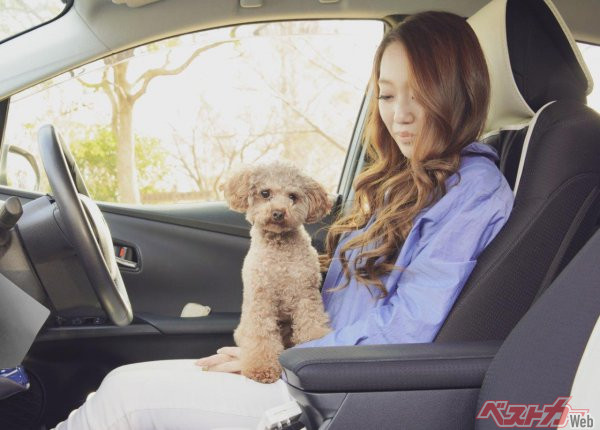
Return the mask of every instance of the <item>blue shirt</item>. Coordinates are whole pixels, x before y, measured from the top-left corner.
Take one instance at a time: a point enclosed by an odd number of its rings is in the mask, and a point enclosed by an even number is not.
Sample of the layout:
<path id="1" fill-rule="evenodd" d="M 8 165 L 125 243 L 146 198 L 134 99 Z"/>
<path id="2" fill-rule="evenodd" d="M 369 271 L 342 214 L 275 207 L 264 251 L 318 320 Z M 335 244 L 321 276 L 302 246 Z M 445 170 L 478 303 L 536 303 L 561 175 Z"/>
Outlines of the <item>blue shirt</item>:
<path id="1" fill-rule="evenodd" d="M 504 177 L 495 164 L 498 157 L 494 149 L 488 145 L 476 142 L 465 147 L 461 154 L 460 179 L 456 173 L 447 179 L 447 193 L 432 206 L 421 211 L 415 218 L 411 229 L 394 264 L 406 269 L 395 270 L 381 278 L 389 294 L 385 299 L 375 299 L 381 294 L 377 288 L 360 284 L 353 278 L 345 289 L 330 293 L 329 289 L 343 284 L 345 280 L 340 262 L 336 259 L 332 260 L 323 284 L 322 295 L 325 309 L 329 315 L 333 331 L 324 337 L 294 346 L 298 348 L 305 347 L 432 342 L 476 264 L 478 257 L 507 221 L 513 205 L 513 193 Z M 339 249 L 346 241 L 369 228 L 375 220 L 374 215 L 363 228 L 345 235 L 338 244 L 334 256 L 339 256 Z M 345 253 L 351 268 L 361 249 L 353 249 Z M 372 244 L 364 249 L 373 248 Z"/>

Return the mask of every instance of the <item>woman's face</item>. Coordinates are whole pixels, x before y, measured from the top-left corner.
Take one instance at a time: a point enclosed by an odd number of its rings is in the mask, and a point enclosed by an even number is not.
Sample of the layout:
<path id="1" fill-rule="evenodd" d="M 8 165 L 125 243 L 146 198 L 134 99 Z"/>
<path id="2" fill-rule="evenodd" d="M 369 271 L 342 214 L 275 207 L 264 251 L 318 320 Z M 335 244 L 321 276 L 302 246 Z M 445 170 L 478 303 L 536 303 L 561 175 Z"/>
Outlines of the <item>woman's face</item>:
<path id="1" fill-rule="evenodd" d="M 393 42 L 385 49 L 381 60 L 379 80 L 379 110 L 382 121 L 405 157 L 410 158 L 413 152 L 413 143 L 424 122 L 424 109 L 415 99 L 413 91 L 409 85 L 409 66 L 408 59 L 402 44 L 398 42 Z"/>

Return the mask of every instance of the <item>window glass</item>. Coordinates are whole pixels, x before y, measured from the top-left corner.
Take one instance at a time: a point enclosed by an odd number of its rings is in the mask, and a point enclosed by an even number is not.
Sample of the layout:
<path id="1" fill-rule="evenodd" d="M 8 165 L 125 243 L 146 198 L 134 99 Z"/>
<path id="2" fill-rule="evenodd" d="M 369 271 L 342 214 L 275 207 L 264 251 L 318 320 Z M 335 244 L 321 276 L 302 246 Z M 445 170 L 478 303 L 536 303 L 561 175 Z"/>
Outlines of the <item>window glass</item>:
<path id="1" fill-rule="evenodd" d="M 53 123 L 69 145 L 93 197 L 101 201 L 134 204 L 161 204 L 223 200 L 218 185 L 230 170 L 240 165 L 280 159 L 291 161 L 326 186 L 329 192 L 336 191 L 348 146 L 370 74 L 374 52 L 383 34 L 383 23 L 375 21 L 319 21 L 315 20 L 256 24 L 217 29 L 176 37 L 129 50 L 90 64 L 33 87 L 12 97 L 4 143 L 31 152 L 39 162 L 36 133 L 42 124 Z M 40 181 L 20 179 L 8 168 L 8 183 L 15 188 L 39 183 L 38 191 L 49 192 L 43 169 Z"/>
<path id="2" fill-rule="evenodd" d="M 582 43 L 578 43 L 579 48 L 588 67 L 595 83 L 594 89 L 587 99 L 588 105 L 600 113 L 600 91 L 599 87 L 600 83 L 600 46 Z"/>
<path id="3" fill-rule="evenodd" d="M 60 14 L 66 6 L 62 0 L 0 0 L 0 41 L 4 40 L 41 24 L 51 20 Z"/>

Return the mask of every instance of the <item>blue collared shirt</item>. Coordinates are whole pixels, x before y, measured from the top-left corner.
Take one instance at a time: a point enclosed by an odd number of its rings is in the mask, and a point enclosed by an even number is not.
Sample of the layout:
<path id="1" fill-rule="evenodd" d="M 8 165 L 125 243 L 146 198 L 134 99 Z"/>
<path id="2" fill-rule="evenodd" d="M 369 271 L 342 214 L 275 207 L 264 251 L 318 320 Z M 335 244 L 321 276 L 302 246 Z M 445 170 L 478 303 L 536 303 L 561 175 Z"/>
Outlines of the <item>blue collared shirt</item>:
<path id="1" fill-rule="evenodd" d="M 322 295 L 325 309 L 329 315 L 333 331 L 324 337 L 294 346 L 298 348 L 305 347 L 432 342 L 476 264 L 478 257 L 507 221 L 513 205 L 513 194 L 506 180 L 495 164 L 498 157 L 493 147 L 475 141 L 462 150 L 459 171 L 461 180 L 456 173 L 447 179 L 447 193 L 432 206 L 423 210 L 416 216 L 412 227 L 398 255 L 395 265 L 406 269 L 395 270 L 381 279 L 389 294 L 385 299 L 376 299 L 381 292 L 373 286 L 366 287 L 352 278 L 347 288 L 334 292 L 327 292 L 331 288 L 343 284 L 345 280 L 340 262 L 336 259 L 332 260 L 323 284 Z M 334 255 L 338 256 L 342 244 L 371 226 L 375 219 L 374 215 L 363 228 L 346 235 L 340 240 Z M 345 253 L 351 268 L 360 250 L 352 249 Z"/>

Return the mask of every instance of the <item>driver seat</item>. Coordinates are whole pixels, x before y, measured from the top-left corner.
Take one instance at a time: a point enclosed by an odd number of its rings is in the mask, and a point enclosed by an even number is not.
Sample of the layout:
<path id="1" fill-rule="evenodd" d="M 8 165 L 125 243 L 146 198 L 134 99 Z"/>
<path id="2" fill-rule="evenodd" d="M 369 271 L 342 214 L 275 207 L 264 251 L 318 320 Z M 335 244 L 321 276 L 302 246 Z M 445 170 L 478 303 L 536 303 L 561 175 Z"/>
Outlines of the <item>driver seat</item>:
<path id="1" fill-rule="evenodd" d="M 594 83 L 570 32 L 550 0 L 493 0 L 468 20 L 478 37 L 488 63 L 491 82 L 491 103 L 483 140 L 497 149 L 500 156 L 500 167 L 515 194 L 513 210 L 505 226 L 479 257 L 477 264 L 436 337 L 434 342 L 503 340 L 534 302 L 591 236 L 597 227 L 600 214 L 600 116 L 585 104 Z"/>

